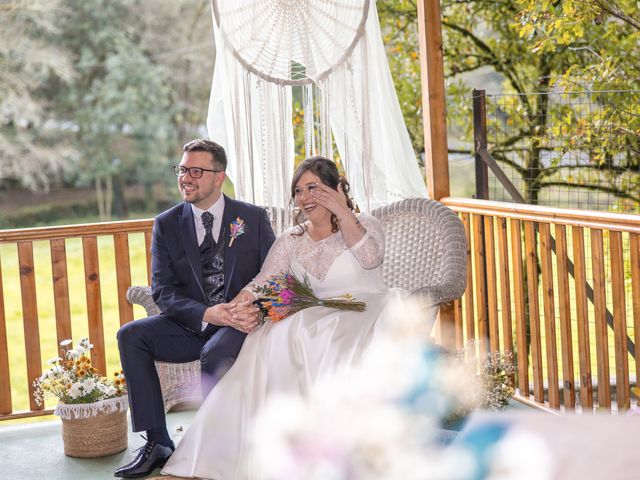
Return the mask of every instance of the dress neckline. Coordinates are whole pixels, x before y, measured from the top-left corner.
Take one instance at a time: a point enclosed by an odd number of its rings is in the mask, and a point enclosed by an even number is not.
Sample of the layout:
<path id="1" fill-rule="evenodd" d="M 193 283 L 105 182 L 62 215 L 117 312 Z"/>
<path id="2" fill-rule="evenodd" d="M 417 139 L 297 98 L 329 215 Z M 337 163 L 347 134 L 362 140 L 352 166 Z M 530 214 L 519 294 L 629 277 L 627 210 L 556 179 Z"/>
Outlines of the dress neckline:
<path id="1" fill-rule="evenodd" d="M 325 241 L 335 236 L 340 231 L 330 233 L 328 236 L 318 240 L 313 239 L 309 233 L 308 228 L 308 221 L 303 223 L 305 227 L 304 232 L 308 238 L 311 242 L 316 243 L 320 243 Z"/>
<path id="2" fill-rule="evenodd" d="M 321 239 L 315 240 L 314 240 L 308 232 L 308 231 L 305 230 L 306 235 L 310 241 L 317 244 L 325 241 L 335 236 L 335 235 L 340 232 L 333 232 L 329 235 L 328 236 Z"/>

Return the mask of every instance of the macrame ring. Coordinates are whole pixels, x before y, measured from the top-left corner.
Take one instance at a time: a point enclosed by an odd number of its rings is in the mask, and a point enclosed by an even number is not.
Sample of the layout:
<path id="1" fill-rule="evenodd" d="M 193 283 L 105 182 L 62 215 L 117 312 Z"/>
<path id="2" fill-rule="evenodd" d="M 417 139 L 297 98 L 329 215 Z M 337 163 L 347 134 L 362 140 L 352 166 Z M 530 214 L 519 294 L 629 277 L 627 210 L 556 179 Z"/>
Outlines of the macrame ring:
<path id="1" fill-rule="evenodd" d="M 312 84 L 322 80 L 334 70 L 340 66 L 349 58 L 365 31 L 365 25 L 368 17 L 370 5 L 370 0 L 364 0 L 362 7 L 362 15 L 358 26 L 350 43 L 339 58 L 332 64 L 319 73 L 314 75 L 313 79 L 308 77 L 299 79 L 287 79 L 280 77 L 275 77 L 257 68 L 251 63 L 244 58 L 228 35 L 226 31 L 221 25 L 221 17 L 218 3 L 222 0 L 211 0 L 212 9 L 215 21 L 225 41 L 225 45 L 231 50 L 234 56 L 245 69 L 268 82 L 280 85 L 298 86 Z"/>

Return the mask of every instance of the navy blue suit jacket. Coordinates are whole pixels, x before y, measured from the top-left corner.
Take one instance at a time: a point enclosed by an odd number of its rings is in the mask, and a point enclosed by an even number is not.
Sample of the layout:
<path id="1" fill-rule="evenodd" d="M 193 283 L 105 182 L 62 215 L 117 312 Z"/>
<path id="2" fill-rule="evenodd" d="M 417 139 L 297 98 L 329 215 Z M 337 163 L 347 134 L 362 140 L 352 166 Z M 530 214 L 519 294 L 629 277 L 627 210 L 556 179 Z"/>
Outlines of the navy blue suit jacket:
<path id="1" fill-rule="evenodd" d="M 154 223 L 152 239 L 152 292 L 154 301 L 164 314 L 179 322 L 186 328 L 196 334 L 201 334 L 201 323 L 207 306 L 204 302 L 203 275 L 199 250 L 191 205 L 183 202 L 157 216 Z M 275 236 L 264 208 L 231 199 L 225 196 L 225 204 L 221 230 L 218 242 L 225 241 L 224 260 L 225 301 L 230 301 L 256 276 L 274 240 Z M 247 232 L 237 237 L 231 246 L 230 225 L 238 217 L 244 220 Z"/>

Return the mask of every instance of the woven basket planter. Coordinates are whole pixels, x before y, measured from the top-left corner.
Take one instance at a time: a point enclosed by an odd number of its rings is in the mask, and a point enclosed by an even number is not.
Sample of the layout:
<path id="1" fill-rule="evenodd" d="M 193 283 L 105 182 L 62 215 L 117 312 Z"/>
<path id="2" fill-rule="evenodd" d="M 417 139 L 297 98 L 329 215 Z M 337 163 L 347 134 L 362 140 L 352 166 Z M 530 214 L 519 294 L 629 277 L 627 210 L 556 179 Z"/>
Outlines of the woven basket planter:
<path id="1" fill-rule="evenodd" d="M 62 432 L 65 455 L 73 457 L 88 458 L 99 457 L 113 454 L 125 450 L 128 444 L 128 428 L 126 416 L 127 404 L 127 397 L 125 396 L 88 404 L 60 404 L 56 407 L 55 414 L 60 416 L 62 420 Z"/>

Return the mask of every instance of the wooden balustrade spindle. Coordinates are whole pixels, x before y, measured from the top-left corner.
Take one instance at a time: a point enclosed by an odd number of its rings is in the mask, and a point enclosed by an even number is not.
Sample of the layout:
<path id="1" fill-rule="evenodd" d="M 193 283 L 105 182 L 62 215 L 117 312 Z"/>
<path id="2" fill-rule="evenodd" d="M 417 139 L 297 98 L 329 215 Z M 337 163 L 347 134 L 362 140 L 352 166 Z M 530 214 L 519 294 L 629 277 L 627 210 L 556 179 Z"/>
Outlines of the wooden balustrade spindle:
<path id="1" fill-rule="evenodd" d="M 462 304 L 461 299 L 455 299 L 453 302 L 454 326 L 454 330 L 455 348 L 459 349 L 463 348 L 464 344 L 463 320 L 462 317 Z"/>
<path id="2" fill-rule="evenodd" d="M 573 361 L 572 329 L 571 324 L 571 306 L 569 288 L 568 263 L 568 257 L 566 233 L 566 227 L 563 225 L 555 225 L 558 292 L 562 359 L 563 389 L 563 397 L 565 409 L 575 409 L 576 396 L 575 395 L 575 377 Z"/>
<path id="3" fill-rule="evenodd" d="M 51 239 L 50 244 L 52 271 L 54 301 L 58 346 L 64 339 L 72 339 L 72 332 L 67 267 L 65 239 Z"/>
<path id="4" fill-rule="evenodd" d="M 466 290 L 464 295 L 465 309 L 465 317 L 466 339 L 467 342 L 475 340 L 474 301 L 474 295 L 472 261 L 472 249 L 471 222 L 469 214 L 463 213 L 461 216 L 465 232 L 467 243 L 467 269 L 466 273 L 467 277 L 467 281 Z"/>
<path id="5" fill-rule="evenodd" d="M 630 236 L 630 266 L 632 283 L 633 313 L 634 334 L 635 352 L 636 386 L 640 386 L 640 382 L 638 378 L 640 375 L 640 235 L 633 232 Z"/>
<path id="6" fill-rule="evenodd" d="M 495 251 L 494 224 L 493 217 L 487 215 L 484 219 L 485 251 L 487 277 L 487 307 L 489 332 L 488 330 L 490 348 L 491 352 L 498 352 L 500 348 L 498 320 L 497 287 L 497 277 L 495 259 L 496 258 Z"/>
<path id="7" fill-rule="evenodd" d="M 606 316 L 606 281 L 604 263 L 604 251 L 603 234 L 602 230 L 596 229 L 591 229 L 592 268 L 594 300 L 594 326 L 596 341 L 597 375 L 597 389 L 598 407 L 601 408 L 611 409 L 611 400 L 609 362 L 608 331 Z"/>
<path id="8" fill-rule="evenodd" d="M 498 234 L 498 259 L 500 275 L 500 290 L 501 314 L 503 335 L 504 351 L 513 353 L 513 333 L 511 311 L 510 278 L 508 237 L 507 228 L 507 220 L 504 218 L 497 218 L 498 226 L 497 230 Z"/>
<path id="9" fill-rule="evenodd" d="M 544 391 L 542 361 L 541 338 L 538 286 L 538 260 L 536 244 L 536 235 L 535 224 L 532 222 L 524 222 L 525 240 L 525 245 L 527 276 L 527 283 L 529 314 L 530 340 L 531 346 L 532 368 L 534 391 L 534 399 L 538 402 L 544 403 Z"/>
<path id="10" fill-rule="evenodd" d="M 523 257 L 522 246 L 522 232 L 520 220 L 513 219 L 510 221 L 511 227 L 511 245 L 513 265 L 513 277 L 515 308 L 517 361 L 518 387 L 522 396 L 528 397 L 530 393 L 528 370 L 527 339 L 526 320 L 524 294 Z"/>
<path id="11" fill-rule="evenodd" d="M 33 381 L 42 375 L 42 369 L 37 301 L 35 275 L 33 251 L 33 245 L 31 241 L 18 242 L 18 257 L 20 277 L 23 318 L 24 336 L 27 365 L 27 381 L 29 394 L 30 410 L 42 410 L 44 407 L 35 403 Z"/>
<path id="12" fill-rule="evenodd" d="M 7 332 L 7 326 L 4 299 L 4 294 L 2 272 L 1 257 L 0 260 L 0 377 L 2 380 L 0 383 L 0 414 L 10 414 L 12 410 L 11 381 L 10 377 Z"/>
<path id="13" fill-rule="evenodd" d="M 614 334 L 616 369 L 616 398 L 618 410 L 628 409 L 630 405 L 629 370 L 626 343 L 627 334 L 625 289 L 624 268 L 624 261 L 622 239 L 622 233 L 618 231 L 609 231 L 610 251 L 610 258 L 612 289 L 614 324 Z"/>
<path id="14" fill-rule="evenodd" d="M 593 405 L 592 376 L 591 369 L 588 314 L 587 301 L 584 232 L 582 227 L 572 226 L 572 239 L 574 259 L 574 272 L 576 299 L 577 331 L 578 338 L 580 373 L 580 403 L 583 408 L 582 412 L 590 412 Z"/>
<path id="15" fill-rule="evenodd" d="M 85 275 L 85 280 L 89 333 L 90 341 L 94 346 L 92 353 L 92 364 L 101 374 L 106 375 L 106 362 L 104 342 L 104 334 L 102 314 L 102 308 L 97 237 L 93 236 L 88 236 L 82 238 Z"/>
<path id="16" fill-rule="evenodd" d="M 558 354 L 556 336 L 555 310 L 553 276 L 552 243 L 549 224 L 543 223 L 539 224 L 542 279 L 545 334 L 547 367 L 548 388 L 549 406 L 555 409 L 560 409 L 560 404 L 558 373 Z"/>
<path id="17" fill-rule="evenodd" d="M 478 331 L 477 340 L 481 353 L 487 352 L 488 330 L 488 326 L 486 312 L 487 308 L 486 293 L 485 262 L 485 250 L 482 232 L 483 228 L 483 217 L 479 215 L 473 215 L 472 221 L 473 229 L 474 255 L 475 291 L 476 307 L 476 315 Z"/>
<path id="18" fill-rule="evenodd" d="M 133 320 L 133 307 L 126 298 L 127 289 L 131 286 L 131 272 L 129 251 L 128 234 L 115 234 L 114 239 L 116 274 L 120 324 L 123 325 Z"/>
<path id="19" fill-rule="evenodd" d="M 152 278 L 151 255 L 152 232 L 147 230 L 144 234 L 145 242 L 145 255 L 146 259 L 147 275 L 148 285 L 151 286 L 152 284 Z"/>

